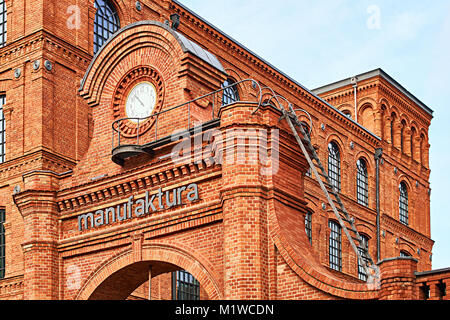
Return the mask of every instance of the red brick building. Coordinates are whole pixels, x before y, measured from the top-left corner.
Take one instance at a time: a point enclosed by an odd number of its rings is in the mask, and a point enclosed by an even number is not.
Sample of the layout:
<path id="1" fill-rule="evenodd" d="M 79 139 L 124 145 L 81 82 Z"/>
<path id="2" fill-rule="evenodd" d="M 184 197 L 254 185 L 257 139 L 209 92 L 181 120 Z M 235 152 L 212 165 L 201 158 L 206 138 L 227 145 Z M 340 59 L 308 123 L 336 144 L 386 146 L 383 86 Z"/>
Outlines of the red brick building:
<path id="1" fill-rule="evenodd" d="M 179 3 L 173 0 L 123 1 L 34 1 L 32 6 L 22 1 L 0 0 L 0 250 L 0 299 L 147 299 L 149 290 L 155 299 L 448 299 L 449 270 L 430 271 L 433 242 L 430 229 L 429 143 L 427 138 L 433 112 L 381 69 L 375 70 L 310 91 Z M 297 111 L 297 116 L 310 131 L 311 142 L 341 198 L 379 271 L 374 282 L 367 282 L 367 273 L 359 266 L 358 257 L 310 167 L 282 110 L 289 102 Z"/>

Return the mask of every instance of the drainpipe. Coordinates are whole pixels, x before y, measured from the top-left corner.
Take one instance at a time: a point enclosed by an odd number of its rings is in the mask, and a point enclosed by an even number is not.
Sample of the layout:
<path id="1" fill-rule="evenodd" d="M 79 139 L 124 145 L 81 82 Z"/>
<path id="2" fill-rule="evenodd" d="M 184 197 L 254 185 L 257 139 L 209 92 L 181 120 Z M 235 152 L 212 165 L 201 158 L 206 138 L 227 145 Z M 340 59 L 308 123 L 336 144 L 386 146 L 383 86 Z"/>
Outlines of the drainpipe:
<path id="1" fill-rule="evenodd" d="M 351 77 L 351 83 L 353 84 L 354 94 L 354 105 L 355 117 L 355 121 L 358 122 L 358 118 L 357 101 L 357 85 L 358 87 L 357 80 L 358 80 L 357 77 L 353 77 L 352 79 Z"/>
<path id="2" fill-rule="evenodd" d="M 383 153 L 383 149 L 378 147 L 375 151 L 375 155 L 374 156 L 376 163 L 376 210 L 377 214 L 376 219 L 376 231 L 377 251 L 377 262 L 380 261 L 380 207 L 380 161 L 382 157 Z"/>

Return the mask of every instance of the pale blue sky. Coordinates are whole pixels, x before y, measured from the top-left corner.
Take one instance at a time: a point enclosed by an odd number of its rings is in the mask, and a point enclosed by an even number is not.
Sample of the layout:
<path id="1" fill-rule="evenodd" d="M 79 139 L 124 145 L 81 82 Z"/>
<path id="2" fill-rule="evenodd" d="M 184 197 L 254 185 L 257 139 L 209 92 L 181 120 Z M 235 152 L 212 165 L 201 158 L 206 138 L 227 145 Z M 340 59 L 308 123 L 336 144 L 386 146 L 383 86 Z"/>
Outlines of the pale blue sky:
<path id="1" fill-rule="evenodd" d="M 415 0 L 401 1 L 390 1 L 322 0 L 318 1 L 290 0 L 271 1 L 267 0 L 179 0 L 186 6 L 306 87 L 311 89 L 380 67 L 435 112 L 430 132 L 431 150 L 430 154 L 432 174 L 431 179 L 432 194 L 431 204 L 432 237 L 436 242 L 433 252 L 433 269 L 450 267 L 450 217 L 446 210 L 450 205 L 444 202 L 450 198 L 447 184 L 450 180 L 450 145 L 450 110 L 447 106 L 450 96 L 450 1 L 444 0 L 422 1 Z"/>

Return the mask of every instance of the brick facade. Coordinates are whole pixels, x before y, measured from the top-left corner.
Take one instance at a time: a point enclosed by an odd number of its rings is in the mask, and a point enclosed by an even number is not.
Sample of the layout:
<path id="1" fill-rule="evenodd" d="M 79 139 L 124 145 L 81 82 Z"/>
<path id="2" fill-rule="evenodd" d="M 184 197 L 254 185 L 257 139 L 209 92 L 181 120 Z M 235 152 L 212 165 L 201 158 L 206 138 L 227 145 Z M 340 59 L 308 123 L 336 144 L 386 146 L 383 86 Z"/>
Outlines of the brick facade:
<path id="1" fill-rule="evenodd" d="M 140 1 L 142 8 L 138 10 L 134 1 L 113 1 L 122 28 L 93 56 L 95 1 L 82 0 L 74 7 L 67 1 L 35 1 L 33 7 L 25 7 L 23 2 L 6 0 L 8 16 L 8 42 L 0 51 L 0 95 L 5 95 L 6 161 L 0 165 L 0 207 L 5 209 L 6 276 L 0 282 L 0 299 L 148 299 L 150 272 L 152 299 L 171 299 L 171 271 L 186 270 L 200 282 L 200 299 L 421 299 L 420 287 L 432 280 L 432 297 L 438 296 L 435 283 L 449 283 L 441 275 L 430 280 L 421 273 L 430 271 L 432 247 L 430 224 L 429 148 L 428 133 L 432 117 L 431 111 L 381 70 L 360 75 L 356 88 L 348 80 L 309 91 L 175 1 Z M 342 273 L 329 268 L 329 221 L 335 218 L 317 182 L 307 174 L 308 164 L 280 111 L 276 107 L 257 103 L 272 96 L 266 88 L 259 97 L 258 86 L 244 79 L 253 79 L 261 87 L 269 87 L 298 107 L 307 111 L 312 120 L 312 141 L 323 163 L 327 164 L 328 144 L 333 141 L 339 146 L 341 157 L 342 197 L 360 232 L 369 238 L 369 250 L 372 257 L 380 257 L 381 284 L 373 287 L 358 279 L 357 259 L 346 238 L 342 236 Z M 137 126 L 129 121 L 118 122 L 120 133 L 112 130 L 113 122 L 125 117 L 124 105 L 131 86 L 142 81 L 153 82 L 158 93 L 155 112 L 165 111 L 219 89 L 228 77 L 238 82 L 239 102 L 224 106 L 220 102 L 221 93 L 181 106 Z M 184 142 L 197 148 L 182 161 L 176 162 L 167 156 L 178 144 L 169 137 L 175 130 L 191 128 L 198 123 L 209 123 L 211 127 L 186 138 Z M 137 133 L 141 144 L 159 142 L 151 151 L 114 163 L 111 156 L 114 146 L 136 144 Z M 361 157 L 368 164 L 368 206 L 357 202 L 356 163 Z M 165 208 L 140 216 L 126 212 L 126 203 L 144 201 L 146 193 L 158 201 L 158 192 Z M 380 168 L 379 253 L 377 249 L 377 217 L 374 151 L 378 148 L 384 148 Z M 399 221 L 399 184 L 407 184 L 409 221 L 407 226 Z M 304 221 L 306 212 L 312 212 L 312 242 L 307 239 Z M 104 219 L 109 208 L 123 210 L 124 220 Z M 198 199 L 188 200 L 188 185 L 198 186 Z M 170 16 L 178 13 L 181 23 L 177 30 L 171 29 Z M 280 161 L 260 162 L 260 149 Z M 268 134 L 267 147 L 257 144 L 263 132 Z M 80 218 L 93 213 L 83 229 Z M 398 259 L 400 252 L 409 253 L 410 258 Z M 178 195 L 180 204 L 168 206 Z M 242 160 L 236 150 L 245 150 Z M 309 118 L 299 115 L 309 125 Z"/>

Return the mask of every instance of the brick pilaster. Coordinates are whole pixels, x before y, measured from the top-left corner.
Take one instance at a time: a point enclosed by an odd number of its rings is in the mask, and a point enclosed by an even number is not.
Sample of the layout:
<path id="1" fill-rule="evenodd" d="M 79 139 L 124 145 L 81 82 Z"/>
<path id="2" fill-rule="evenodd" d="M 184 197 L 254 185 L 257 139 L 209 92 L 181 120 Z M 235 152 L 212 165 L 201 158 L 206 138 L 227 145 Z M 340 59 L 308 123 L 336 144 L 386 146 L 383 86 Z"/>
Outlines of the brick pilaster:
<path id="1" fill-rule="evenodd" d="M 57 208 L 55 198 L 55 192 L 38 190 L 28 190 L 16 195 L 15 201 L 24 219 L 24 241 L 22 244 L 24 259 L 24 299 L 29 300 L 51 300 L 58 299 L 58 292 L 59 280 L 57 248 L 56 247 L 58 237 L 57 218 Z"/>
<path id="2" fill-rule="evenodd" d="M 222 166 L 223 186 L 221 194 L 223 201 L 224 245 L 224 295 L 226 299 L 240 299 L 244 300 L 253 299 L 268 299 L 268 252 L 267 243 L 268 239 L 267 224 L 267 206 L 265 196 L 264 178 L 261 174 L 261 166 L 258 157 L 258 143 L 254 143 L 257 129 L 262 129 L 256 121 L 257 117 L 251 114 L 257 106 L 248 106 L 232 105 L 221 110 L 222 116 L 224 159 Z M 245 153 L 237 154 L 240 150 Z M 234 155 L 234 160 L 230 157 Z M 245 148 L 241 147 L 245 144 Z"/>

